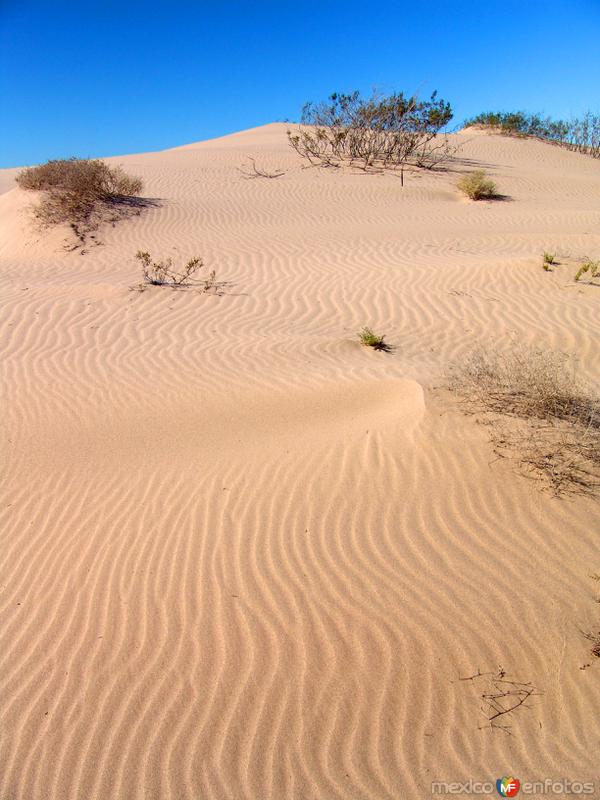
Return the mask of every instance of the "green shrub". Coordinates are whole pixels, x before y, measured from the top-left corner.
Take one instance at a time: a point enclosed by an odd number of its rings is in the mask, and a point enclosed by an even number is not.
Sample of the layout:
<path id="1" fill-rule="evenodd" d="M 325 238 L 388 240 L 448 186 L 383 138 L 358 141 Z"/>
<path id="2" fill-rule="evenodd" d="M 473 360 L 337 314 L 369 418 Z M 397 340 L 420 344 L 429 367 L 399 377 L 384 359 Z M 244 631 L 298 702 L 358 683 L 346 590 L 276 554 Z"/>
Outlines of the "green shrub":
<path id="1" fill-rule="evenodd" d="M 357 334 L 362 345 L 371 347 L 377 350 L 383 350 L 388 348 L 384 341 L 384 336 L 375 334 L 371 328 L 365 326 Z"/>
<path id="2" fill-rule="evenodd" d="M 488 199 L 498 197 L 497 189 L 495 183 L 487 177 L 484 171 L 478 170 L 462 177 L 457 184 L 458 188 L 472 200 Z"/>

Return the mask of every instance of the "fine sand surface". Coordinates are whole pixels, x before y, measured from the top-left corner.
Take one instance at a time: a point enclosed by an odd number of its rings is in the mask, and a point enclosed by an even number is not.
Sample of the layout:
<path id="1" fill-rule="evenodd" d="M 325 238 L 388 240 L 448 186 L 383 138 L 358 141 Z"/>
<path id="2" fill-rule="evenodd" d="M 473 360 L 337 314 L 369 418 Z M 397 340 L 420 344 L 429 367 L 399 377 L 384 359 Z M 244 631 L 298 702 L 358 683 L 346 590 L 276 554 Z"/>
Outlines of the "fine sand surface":
<path id="1" fill-rule="evenodd" d="M 484 167 L 508 200 L 472 203 L 456 193 L 457 172 L 409 175 L 403 189 L 398 178 L 304 168 L 285 140 L 285 125 L 275 124 L 163 152 L 109 159 L 145 179 L 145 193 L 162 204 L 98 233 L 102 243 L 82 255 L 62 248 L 65 231 L 33 231 L 26 210 L 33 198 L 13 185 L 14 169 L 0 173 L 4 494 L 3 498 L 0 800 L 389 800 L 431 797 L 431 781 L 564 778 L 598 781 L 600 662 L 581 670 L 592 658 L 581 630 L 598 629 L 598 594 L 600 506 L 588 497 L 555 498 L 494 455 L 487 431 L 443 389 L 448 367 L 476 347 L 530 344 L 576 355 L 582 375 L 600 388 L 600 287 L 572 283 L 574 258 L 600 256 L 600 163 L 544 143 L 464 132 L 461 169 Z M 138 248 L 180 262 L 198 253 L 228 286 L 222 296 L 153 287 L 139 294 Z M 508 720 L 512 734 L 486 728 L 480 700 L 486 681 L 458 679 L 501 666 L 515 680 L 532 683 L 541 692 Z M 386 334 L 390 354 L 361 347 L 355 333 L 363 324 Z M 282 178 L 245 180 L 237 170 L 249 155 L 262 168 L 288 170 Z M 557 250 L 561 264 L 550 274 L 541 269 L 542 250 Z"/>

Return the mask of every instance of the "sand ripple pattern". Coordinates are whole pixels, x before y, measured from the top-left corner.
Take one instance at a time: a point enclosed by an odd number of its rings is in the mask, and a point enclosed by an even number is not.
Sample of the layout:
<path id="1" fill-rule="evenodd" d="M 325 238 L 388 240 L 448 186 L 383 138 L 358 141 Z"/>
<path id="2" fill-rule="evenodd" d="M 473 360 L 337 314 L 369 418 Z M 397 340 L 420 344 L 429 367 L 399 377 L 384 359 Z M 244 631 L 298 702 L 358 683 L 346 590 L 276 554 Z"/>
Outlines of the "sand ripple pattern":
<path id="1" fill-rule="evenodd" d="M 597 669 L 580 670 L 588 651 L 578 629 L 594 621 L 590 571 L 598 571 L 598 506 L 587 499 L 553 500 L 492 455 L 484 428 L 462 415 L 437 388 L 449 363 L 481 343 L 525 342 L 577 354 L 583 375 L 598 381 L 598 288 L 572 284 L 571 259 L 599 248 L 600 165 L 542 144 L 465 133 L 465 155 L 492 171 L 512 202 L 470 205 L 455 195 L 452 174 L 413 177 L 402 190 L 397 179 L 301 170 L 285 147 L 284 126 L 274 125 L 206 143 L 116 160 L 142 175 L 162 206 L 104 233 L 104 242 L 82 258 L 27 234 L 24 199 L 15 189 L 0 196 L 0 257 L 6 287 L 0 348 L 6 409 L 2 425 L 5 478 L 1 509 L 2 725 L 0 795 L 1 800 L 351 800 L 390 800 L 429 797 L 432 780 L 491 780 L 510 771 L 525 780 L 558 775 L 584 780 L 597 779 Z M 133 255 L 139 247 L 178 259 L 198 252 L 230 287 L 222 297 L 159 290 L 129 291 L 139 279 Z M 476 688 L 457 677 L 499 666 L 545 692 L 529 711 L 513 721 L 513 737 L 483 730 Z M 354 337 L 364 323 L 384 332 L 396 349 L 389 354 L 364 351 Z M 268 168 L 289 170 L 280 180 L 243 180 L 236 169 L 249 153 Z M 553 274 L 540 269 L 543 249 L 565 253 Z"/>

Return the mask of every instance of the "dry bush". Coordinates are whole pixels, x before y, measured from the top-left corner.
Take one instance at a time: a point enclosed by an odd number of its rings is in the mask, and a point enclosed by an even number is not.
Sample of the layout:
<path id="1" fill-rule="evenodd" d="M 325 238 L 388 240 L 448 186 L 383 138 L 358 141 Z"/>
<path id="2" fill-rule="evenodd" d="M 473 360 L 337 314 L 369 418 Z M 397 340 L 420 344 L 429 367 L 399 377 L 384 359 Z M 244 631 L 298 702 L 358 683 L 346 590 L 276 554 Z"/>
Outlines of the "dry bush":
<path id="1" fill-rule="evenodd" d="M 564 355 L 536 350 L 523 349 L 505 354 L 480 350 L 451 371 L 450 388 L 461 395 L 468 411 L 487 413 L 492 439 L 499 455 L 514 455 L 525 470 L 544 477 L 557 495 L 563 492 L 592 492 L 600 489 L 600 402 L 574 375 Z M 507 424 L 507 417 L 516 418 Z"/>
<path id="2" fill-rule="evenodd" d="M 138 197 L 142 189 L 141 179 L 127 175 L 121 168 L 108 166 L 104 161 L 72 158 L 65 160 L 53 160 L 39 166 L 23 169 L 16 177 L 17 184 L 24 189 L 42 192 L 42 198 L 34 210 L 35 219 L 44 227 L 68 223 L 82 244 L 90 232 L 96 229 L 104 221 L 115 221 L 129 212 L 151 203 Z"/>
<path id="3" fill-rule="evenodd" d="M 216 281 L 216 274 L 214 270 L 210 272 L 207 278 L 201 280 L 195 277 L 197 272 L 203 268 L 204 264 L 200 257 L 193 257 L 185 264 L 181 272 L 174 271 L 171 259 L 155 262 L 148 251 L 138 251 L 136 258 L 141 262 L 142 268 L 143 284 L 149 285 L 179 287 L 184 288 L 193 286 L 199 288 L 204 292 L 211 292 L 218 293 L 223 284 Z"/>
<path id="4" fill-rule="evenodd" d="M 315 105 L 310 103 L 303 108 L 300 127 L 295 131 L 287 131 L 289 144 L 300 156 L 317 166 L 339 166 L 346 164 L 357 166 L 364 170 L 403 170 L 406 165 L 431 168 L 449 159 L 456 150 L 440 132 L 453 117 L 450 104 L 438 98 L 435 91 L 427 102 L 398 93 L 383 98 L 374 94 L 368 99 L 363 99 L 358 91 L 351 94 L 332 94 L 327 102 Z"/>
<path id="5" fill-rule="evenodd" d="M 472 200 L 488 199 L 498 197 L 496 184 L 486 176 L 485 172 L 481 170 L 477 170 L 462 177 L 458 182 L 457 187 Z"/>

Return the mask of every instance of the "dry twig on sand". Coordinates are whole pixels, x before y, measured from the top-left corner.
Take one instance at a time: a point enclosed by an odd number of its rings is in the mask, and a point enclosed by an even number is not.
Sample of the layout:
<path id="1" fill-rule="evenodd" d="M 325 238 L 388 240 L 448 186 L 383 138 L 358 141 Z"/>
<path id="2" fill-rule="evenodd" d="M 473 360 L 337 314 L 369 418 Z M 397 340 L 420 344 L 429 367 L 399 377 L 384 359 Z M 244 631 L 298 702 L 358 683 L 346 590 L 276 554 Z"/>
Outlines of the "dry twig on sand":
<path id="1" fill-rule="evenodd" d="M 282 170 L 277 170 L 273 173 L 257 167 L 254 158 L 247 156 L 250 165 L 243 165 L 237 169 L 242 175 L 246 179 L 264 178 L 273 179 L 283 176 L 286 172 Z"/>
<path id="2" fill-rule="evenodd" d="M 485 725 L 479 726 L 480 730 L 488 727 L 494 730 L 501 730 L 511 735 L 509 720 L 520 709 L 530 708 L 527 704 L 531 697 L 543 694 L 529 682 L 511 680 L 503 668 L 499 667 L 497 672 L 487 672 L 483 673 L 479 670 L 473 675 L 458 679 L 462 681 L 484 682 L 484 690 L 480 696 L 482 702 L 481 711 L 487 721 Z"/>

